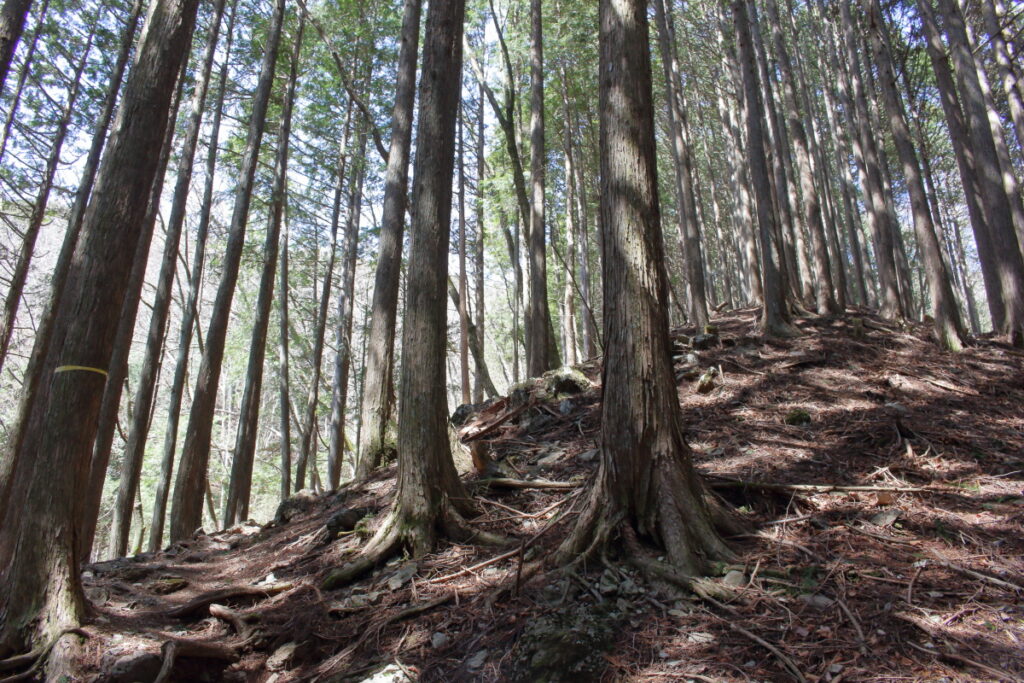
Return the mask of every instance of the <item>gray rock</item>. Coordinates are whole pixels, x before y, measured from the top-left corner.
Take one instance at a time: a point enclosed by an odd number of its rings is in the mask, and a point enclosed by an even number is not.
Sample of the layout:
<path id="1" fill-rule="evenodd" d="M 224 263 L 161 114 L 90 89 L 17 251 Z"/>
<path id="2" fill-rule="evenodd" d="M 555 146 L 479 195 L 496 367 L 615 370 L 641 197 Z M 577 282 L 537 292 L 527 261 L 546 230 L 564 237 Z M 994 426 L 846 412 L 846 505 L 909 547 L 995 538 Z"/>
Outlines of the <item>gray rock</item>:
<path id="1" fill-rule="evenodd" d="M 442 632 L 434 632 L 431 637 L 431 646 L 435 649 L 439 649 L 443 647 L 449 643 L 449 639 L 448 635 Z"/>
<path id="2" fill-rule="evenodd" d="M 582 453 L 578 455 L 578 459 L 583 462 L 590 462 L 596 459 L 599 453 L 598 449 L 592 449 Z"/>
<path id="3" fill-rule="evenodd" d="M 108 683 L 134 683 L 138 681 L 150 681 L 155 679 L 162 665 L 161 656 L 155 653 L 147 652 L 138 652 L 120 657 L 110 667 L 108 677 L 100 679 Z"/>

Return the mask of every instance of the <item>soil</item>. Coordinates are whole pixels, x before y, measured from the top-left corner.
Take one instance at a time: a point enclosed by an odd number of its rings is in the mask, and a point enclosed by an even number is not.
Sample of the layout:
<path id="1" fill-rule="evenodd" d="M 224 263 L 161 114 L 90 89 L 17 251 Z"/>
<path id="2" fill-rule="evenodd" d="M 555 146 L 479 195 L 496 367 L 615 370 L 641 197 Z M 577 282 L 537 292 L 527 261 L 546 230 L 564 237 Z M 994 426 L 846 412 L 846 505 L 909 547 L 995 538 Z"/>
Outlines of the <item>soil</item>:
<path id="1" fill-rule="evenodd" d="M 553 395 L 536 382 L 528 409 L 511 400 L 471 417 L 461 433 L 476 433 L 508 476 L 569 483 L 570 489 L 512 489 L 469 485 L 481 513 L 472 523 L 517 540 L 506 550 L 451 544 L 415 561 L 401 558 L 339 591 L 322 591 L 320 581 L 355 552 L 390 505 L 396 470 L 387 468 L 365 484 L 322 496 L 300 494 L 266 527 L 250 523 L 173 546 L 163 552 L 89 566 L 83 576 L 95 614 L 76 652 L 80 681 L 154 680 L 167 642 L 183 643 L 168 680 L 189 681 L 707 681 L 979 681 L 1024 680 L 1024 354 L 985 339 L 960 354 L 943 353 L 929 340 L 927 326 L 893 326 L 863 311 L 852 316 L 802 320 L 800 338 L 778 341 L 755 337 L 753 310 L 717 317 L 710 348 L 694 350 L 686 344 L 696 330 L 676 330 L 680 400 L 698 467 L 750 524 L 750 533 L 729 540 L 741 559 L 715 579 L 731 596 L 719 601 L 667 593 L 648 585 L 625 557 L 612 556 L 568 573 L 549 566 L 532 575 L 522 568 L 550 556 L 572 526 L 598 464 L 600 358 L 578 366 L 595 385 L 581 394 Z"/>

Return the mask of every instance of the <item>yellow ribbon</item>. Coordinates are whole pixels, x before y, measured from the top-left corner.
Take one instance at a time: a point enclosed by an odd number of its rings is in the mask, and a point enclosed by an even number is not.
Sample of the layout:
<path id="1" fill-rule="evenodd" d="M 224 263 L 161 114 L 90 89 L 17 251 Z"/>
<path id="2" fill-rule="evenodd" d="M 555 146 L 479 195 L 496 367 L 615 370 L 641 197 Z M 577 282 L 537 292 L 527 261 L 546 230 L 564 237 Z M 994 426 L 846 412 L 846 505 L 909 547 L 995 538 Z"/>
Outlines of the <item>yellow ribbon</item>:
<path id="1" fill-rule="evenodd" d="M 54 370 L 54 374 L 58 373 L 74 371 L 82 371 L 91 372 L 103 375 L 105 378 L 108 377 L 108 371 L 101 369 L 92 367 L 76 365 L 66 365 L 58 367 Z"/>

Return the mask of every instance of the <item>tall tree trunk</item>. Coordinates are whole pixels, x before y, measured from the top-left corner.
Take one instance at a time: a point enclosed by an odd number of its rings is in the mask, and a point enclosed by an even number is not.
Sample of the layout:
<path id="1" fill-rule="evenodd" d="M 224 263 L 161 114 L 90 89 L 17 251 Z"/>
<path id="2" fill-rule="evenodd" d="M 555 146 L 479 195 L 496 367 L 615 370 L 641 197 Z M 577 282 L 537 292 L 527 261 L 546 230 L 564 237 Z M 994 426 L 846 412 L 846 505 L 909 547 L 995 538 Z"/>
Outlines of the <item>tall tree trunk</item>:
<path id="1" fill-rule="evenodd" d="M 800 182 L 801 197 L 805 221 L 810 237 L 812 261 L 814 272 L 814 289 L 817 312 L 823 315 L 837 312 L 839 309 L 833 293 L 834 286 L 826 236 L 822 216 L 821 203 L 815 183 L 809 140 L 800 112 L 794 68 L 782 32 L 782 24 L 778 11 L 776 0 L 768 0 L 766 5 L 783 86 L 784 101 Z"/>
<path id="2" fill-rule="evenodd" d="M 538 376 L 559 365 L 548 301 L 546 258 L 545 180 L 546 166 L 542 0 L 531 0 L 530 10 L 531 24 L 531 171 L 530 175 L 531 193 L 529 236 L 529 284 L 530 302 L 527 321 L 527 371 L 530 376 Z"/>
<path id="3" fill-rule="evenodd" d="M 466 510 L 463 488 L 453 465 L 448 436 L 445 378 L 447 328 L 444 292 L 448 275 L 454 141 L 461 80 L 463 18 L 465 7 L 464 0 L 429 3 L 419 97 L 420 105 L 413 187 L 411 236 L 403 335 L 398 428 L 398 482 L 392 510 L 374 535 L 352 562 L 328 576 L 324 587 L 332 588 L 362 574 L 405 547 L 414 557 L 432 551 L 441 533 L 462 540 L 486 538 L 486 534 L 469 528 L 459 513 Z"/>
<path id="4" fill-rule="evenodd" d="M 18 78 L 5 120 L 2 136 L 0 140 L 0 161 L 4 157 L 12 128 L 17 117 L 18 110 L 27 80 L 32 70 L 33 62 L 49 6 L 49 0 L 43 0 L 37 15 L 36 26 L 20 69 Z M 0 93 L 3 89 L 3 83 L 0 81 Z"/>
<path id="5" fill-rule="evenodd" d="M 1020 63 L 1014 64 L 1000 19 L 1001 13 L 997 10 L 995 0 L 983 0 L 980 4 L 986 32 L 989 38 L 989 45 L 993 53 L 1007 99 L 1007 104 L 1019 146 L 1024 150 L 1024 102 L 1022 98 L 1020 83 Z"/>
<path id="6" fill-rule="evenodd" d="M 464 123 L 463 106 L 460 105 L 457 125 L 458 129 L 458 159 L 457 163 L 458 187 L 458 227 L 457 244 L 459 268 L 458 282 L 459 304 L 456 309 L 459 317 L 459 358 L 461 397 L 462 404 L 468 404 L 471 400 L 471 392 L 469 368 L 469 321 L 468 296 L 467 251 L 465 198 L 466 175 L 465 170 L 465 160 Z"/>
<path id="7" fill-rule="evenodd" d="M 1010 200 L 1006 193 L 989 123 L 983 95 L 962 15 L 954 0 L 940 0 L 940 9 L 944 16 L 951 54 L 965 109 L 965 118 L 970 135 L 970 144 L 974 157 L 976 178 L 981 191 L 982 203 L 998 276 L 1005 317 L 1002 321 L 992 320 L 998 332 L 1005 335 L 1013 345 L 1024 344 L 1024 265 L 1014 231 Z"/>
<path id="8" fill-rule="evenodd" d="M 121 304 L 127 291 L 131 260 L 139 240 L 150 189 L 156 175 L 158 159 L 151 152 L 163 139 L 176 76 L 185 57 L 198 3 L 194 0 L 157 0 L 125 92 L 115 132 L 99 175 L 96 190 L 86 214 L 67 285 L 67 295 L 55 316 L 53 338 L 43 372 L 53 380 L 41 386 L 32 408 L 22 449 L 24 466 L 17 468 L 5 505 L 9 512 L 0 528 L 0 612 L 6 615 L 0 636 L 0 657 L 29 643 L 46 643 L 64 627 L 77 624 L 85 614 L 85 600 L 79 576 L 78 531 L 84 500 L 79 493 L 87 486 L 91 449 Z"/>
<path id="9" fill-rule="evenodd" d="M 939 346 L 956 352 L 962 349 L 965 334 L 942 255 L 939 241 L 932 218 L 917 155 L 912 143 L 902 99 L 898 91 L 879 0 L 863 0 L 879 81 L 889 118 L 889 124 L 901 162 L 910 199 L 913 222 L 929 288 L 934 329 Z"/>
<path id="10" fill-rule="evenodd" d="M 764 111 L 760 100 L 756 62 L 752 43 L 750 25 L 744 0 L 733 0 L 732 7 L 738 45 L 745 103 L 746 135 L 750 160 L 750 170 L 757 212 L 756 221 L 759 228 L 763 298 L 761 326 L 767 335 L 790 336 L 797 332 L 790 324 L 783 286 L 779 271 L 781 259 L 777 260 L 777 253 L 781 254 L 777 238 L 776 219 L 772 206 L 768 166 L 764 151 L 764 135 L 763 131 Z"/>
<path id="11" fill-rule="evenodd" d="M 82 562 L 88 562 L 91 555 L 112 447 L 119 423 L 121 396 L 127 381 L 129 360 L 139 306 L 142 301 L 144 283 L 152 239 L 157 219 L 176 126 L 177 115 L 184 88 L 188 60 L 184 60 L 158 156 L 157 174 L 150 192 L 149 204 L 132 264 L 127 293 L 123 302 L 112 354 L 108 366 L 108 377 L 101 404 L 98 427 L 95 439 L 88 487 L 81 520 L 80 549 Z"/>
<path id="12" fill-rule="evenodd" d="M 3 88 L 10 65 L 19 40 L 23 31 L 25 22 L 32 5 L 32 0 L 5 0 L 3 5 L 0 9 L 0 91 Z"/>
<path id="13" fill-rule="evenodd" d="M 342 261 L 341 290 L 338 301 L 338 311 L 336 333 L 336 352 L 332 385 L 331 428 L 328 462 L 328 482 L 331 490 L 337 489 L 340 483 L 343 455 L 349 446 L 345 431 L 349 379 L 352 355 L 351 342 L 354 309 L 355 275 L 357 260 L 360 218 L 364 182 L 366 175 L 366 164 L 361 161 L 365 156 L 366 134 L 360 130 L 349 185 L 349 200 Z M 303 483 L 300 472 L 297 476 L 298 485 Z"/>
<path id="14" fill-rule="evenodd" d="M 364 432 L 354 475 L 361 480 L 380 464 L 382 454 L 387 448 L 387 432 L 392 419 L 394 398 L 393 381 L 395 335 L 405 215 L 407 204 L 408 175 L 416 81 L 416 70 L 420 20 L 420 0 L 405 0 L 403 14 L 389 157 L 386 171 L 378 259 L 372 298 L 370 326 L 366 342 L 368 349 L 360 423 Z"/>
<path id="15" fill-rule="evenodd" d="M 199 212 L 192 263 L 189 272 L 189 290 L 182 309 L 174 373 L 168 396 L 168 416 L 162 451 L 160 474 L 157 481 L 147 548 L 151 552 L 159 551 L 162 543 L 168 496 L 171 488 L 179 422 L 192 337 L 196 322 L 212 207 L 219 134 L 223 113 L 237 5 L 237 1 L 233 0 L 226 30 L 224 61 L 220 68 L 217 101 L 214 108 L 205 163 L 205 183 Z"/>
<path id="16" fill-rule="evenodd" d="M 26 226 L 22 234 L 22 242 L 9 282 L 9 287 L 0 316 L 0 372 L 2 370 L 13 334 L 17 315 L 38 236 L 45 218 L 47 205 L 73 112 L 80 90 L 82 75 L 90 53 L 94 35 L 90 34 L 87 45 L 75 67 L 65 104 L 56 128 L 36 197 Z"/>
<path id="17" fill-rule="evenodd" d="M 290 496 L 292 451 L 291 446 L 291 409 L 289 361 L 289 255 L 290 223 L 285 213 L 281 242 L 278 289 L 278 311 L 279 315 L 278 342 L 278 384 L 281 476 L 280 487 L 282 502 Z M 318 324 L 317 332 L 323 332 Z M 319 366 L 316 373 L 319 382 Z M 333 248 L 331 257 L 333 261 Z"/>
<path id="18" fill-rule="evenodd" d="M 200 366 L 172 500 L 170 535 L 172 541 L 188 538 L 201 524 L 203 497 L 206 479 L 214 412 L 232 300 L 237 281 L 260 145 L 262 140 L 279 46 L 283 20 L 285 0 L 276 0 L 264 50 L 259 79 L 253 99 L 251 114 L 228 235 L 228 240 L 222 266 L 222 273 L 207 333 L 206 346 Z"/>
<path id="19" fill-rule="evenodd" d="M 671 149 L 675 174 L 675 182 L 677 222 L 689 293 L 689 313 L 692 323 L 701 328 L 708 322 L 707 298 L 703 270 L 703 260 L 695 194 L 690 145 L 684 134 L 684 122 L 687 115 L 682 103 L 682 77 L 675 46 L 673 21 L 670 9 L 666 8 L 664 0 L 654 0 L 655 18 L 658 31 L 658 39 L 666 87 L 666 100 L 671 138 Z"/>
<path id="20" fill-rule="evenodd" d="M 287 179 L 292 115 L 299 61 L 301 52 L 305 15 L 300 15 L 299 24 L 295 35 L 286 90 L 284 97 L 278 133 L 270 213 L 263 251 L 263 264 L 250 343 L 246 381 L 240 410 L 239 425 L 234 450 L 230 480 L 224 508 L 223 521 L 224 528 L 231 527 L 238 521 L 248 518 L 252 476 L 258 432 L 265 355 L 279 254 L 281 225 L 287 199 Z"/>
<path id="21" fill-rule="evenodd" d="M 350 100 L 340 146 L 332 208 L 330 254 L 325 272 L 319 305 L 313 351 L 312 370 L 303 419 L 300 429 L 300 443 L 296 472 L 303 474 L 302 486 L 305 482 L 305 474 L 312 450 L 316 450 L 315 432 L 316 428 L 316 416 L 320 385 L 327 320 L 331 297 L 331 288 L 336 261 L 338 228 L 340 223 L 342 198 L 346 179 L 346 171 L 350 153 L 348 148 L 353 118 L 353 107 Z"/>
<path id="22" fill-rule="evenodd" d="M 606 355 L 603 373 L 602 451 L 597 483 L 575 529 L 559 549 L 559 562 L 570 563 L 602 552 L 616 534 L 629 546 L 636 546 L 637 533 L 662 545 L 673 571 L 693 578 L 705 572 L 709 560 L 730 558 L 732 554 L 715 531 L 701 481 L 693 468 L 690 452 L 683 437 L 683 426 L 672 368 L 666 304 L 668 293 L 657 186 L 651 77 L 645 0 L 601 0 L 600 8 L 601 194 Z"/>
<path id="23" fill-rule="evenodd" d="M 483 188 L 486 175 L 484 90 L 480 86 L 477 99 L 476 140 L 477 145 L 476 150 L 477 172 L 476 181 L 475 210 L 476 236 L 474 254 L 474 274 L 476 343 L 480 350 L 481 359 L 475 363 L 473 403 L 483 402 L 485 389 L 482 375 L 486 370 L 486 365 L 483 359 L 483 353 L 485 346 L 485 280 L 484 249 L 485 229 Z"/>
<path id="24" fill-rule="evenodd" d="M 499 395 L 494 385 L 484 358 L 483 347 L 479 345 L 478 339 L 483 338 L 471 317 L 468 321 L 468 330 L 469 348 L 479 373 L 479 378 L 482 384 L 483 392 L 487 397 L 495 397 Z M 448 285 L 448 293 L 454 307 L 458 310 L 461 304 L 458 289 L 449 278 Z"/>
<path id="25" fill-rule="evenodd" d="M 885 200 L 877 150 L 871 130 L 866 96 L 860 74 L 860 63 L 849 4 L 851 0 L 841 0 L 840 5 L 846 55 L 846 66 L 841 62 L 843 72 L 841 97 L 848 112 L 848 123 L 854 132 L 854 150 L 861 176 L 861 183 L 867 208 L 868 222 L 874 244 L 878 278 L 881 289 L 880 313 L 886 318 L 899 318 L 905 314 L 899 291 L 894 253 L 893 231 L 897 228 L 890 223 Z"/>
<path id="26" fill-rule="evenodd" d="M 224 8 L 224 0 L 216 0 L 198 81 L 193 92 L 186 132 L 178 162 L 177 177 L 170 213 L 165 232 L 165 243 L 147 337 L 145 355 L 134 402 L 127 442 L 125 447 L 111 527 L 109 554 L 113 557 L 123 557 L 127 551 L 133 507 L 139 482 L 155 393 L 164 346 L 163 342 L 168 323 L 173 284 L 186 208 L 193 171 L 194 158 L 198 143 L 202 118 L 219 35 L 219 30 Z"/>

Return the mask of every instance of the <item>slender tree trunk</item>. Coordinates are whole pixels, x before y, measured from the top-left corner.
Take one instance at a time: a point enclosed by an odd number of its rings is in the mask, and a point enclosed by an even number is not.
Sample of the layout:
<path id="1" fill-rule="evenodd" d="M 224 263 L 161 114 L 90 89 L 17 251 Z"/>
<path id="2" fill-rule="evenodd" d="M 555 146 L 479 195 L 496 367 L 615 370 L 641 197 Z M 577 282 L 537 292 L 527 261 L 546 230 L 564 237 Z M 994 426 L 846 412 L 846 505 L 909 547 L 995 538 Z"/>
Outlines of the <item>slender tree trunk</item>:
<path id="1" fill-rule="evenodd" d="M 483 359 L 485 344 L 485 280 L 484 249 L 485 229 L 483 189 L 486 173 L 484 89 L 480 86 L 477 99 L 476 138 L 477 145 L 476 150 L 477 168 L 475 206 L 476 237 L 474 255 L 476 334 L 476 343 L 480 350 L 481 358 L 475 364 L 473 403 L 483 402 L 485 390 L 483 376 L 486 371 L 486 365 Z"/>
<path id="2" fill-rule="evenodd" d="M 965 107 L 965 118 L 969 132 L 977 180 L 981 191 L 982 203 L 1000 286 L 1005 318 L 1001 321 L 993 320 L 996 330 L 1007 337 L 1014 345 L 1024 344 L 1024 265 L 1014 231 L 1010 200 L 1005 191 L 986 110 L 984 98 L 961 13 L 954 0 L 940 0 L 940 8 L 945 18 L 945 24 L 956 75 Z"/>
<path id="3" fill-rule="evenodd" d="M 291 446 L 291 410 L 289 364 L 289 306 L 288 302 L 289 276 L 289 255 L 290 223 L 286 213 L 284 220 L 279 269 L 278 296 L 279 321 L 278 338 L 278 380 L 281 480 L 281 498 L 282 502 L 290 496 L 292 451 Z M 322 347 L 322 328 L 318 326 L 317 331 L 320 335 L 320 343 Z M 319 382 L 319 366 L 315 373 Z M 333 250 L 330 258 L 333 260 Z"/>
<path id="4" fill-rule="evenodd" d="M 37 15 L 36 27 L 21 66 L 16 86 L 8 110 L 0 143 L 0 161 L 4 157 L 12 128 L 14 124 L 26 83 L 32 69 L 34 58 L 49 6 L 49 0 L 43 0 Z M 3 89 L 3 83 L 0 81 L 0 93 Z"/>
<path id="5" fill-rule="evenodd" d="M 527 335 L 529 341 L 527 345 L 527 371 L 530 376 L 538 376 L 559 365 L 557 347 L 554 343 L 554 333 L 548 303 L 546 256 L 545 182 L 546 168 L 543 43 L 542 0 L 531 0 L 531 172 L 530 176 L 531 196 L 529 235 L 529 282 L 530 302 Z"/>
<path id="6" fill-rule="evenodd" d="M 80 548 L 82 563 L 90 560 L 112 447 L 119 423 L 121 396 L 127 383 L 128 365 L 138 311 L 143 295 L 143 288 L 153 234 L 156 224 L 174 136 L 178 110 L 183 93 L 188 60 L 184 60 L 158 156 L 158 169 L 150 194 L 149 203 L 143 225 L 143 233 L 135 252 L 126 296 L 123 302 L 112 354 L 108 366 L 109 373 L 101 404 L 98 426 L 94 444 L 89 482 L 81 525 Z"/>
<path id="7" fill-rule="evenodd" d="M 84 219 L 82 233 L 68 278 L 67 295 L 55 316 L 53 336 L 43 374 L 53 379 L 41 387 L 30 413 L 25 439 L 21 447 L 26 465 L 17 469 L 5 503 L 8 513 L 0 530 L 0 612 L 6 615 L 0 636 L 0 657 L 29 644 L 46 643 L 64 627 L 78 624 L 85 613 L 85 600 L 79 576 L 78 531 L 89 473 L 90 454 L 121 304 L 127 292 L 131 261 L 139 241 L 150 189 L 156 176 L 158 160 L 151 152 L 163 139 L 176 76 L 185 57 L 198 3 L 194 0 L 157 0 L 125 92 L 115 132 L 99 175 L 96 190 Z"/>
<path id="8" fill-rule="evenodd" d="M 216 0 L 198 81 L 193 92 L 186 132 L 178 162 L 177 177 L 170 213 L 166 228 L 164 249 L 147 337 L 145 355 L 134 402 L 127 442 L 125 447 L 111 527 L 109 554 L 113 557 L 122 557 L 127 552 L 133 507 L 139 482 L 161 360 L 164 348 L 164 337 L 168 323 L 175 270 L 193 170 L 194 157 L 198 143 L 201 123 L 219 35 L 219 30 L 224 8 L 224 0 Z"/>
<path id="9" fill-rule="evenodd" d="M 697 220 L 697 206 L 692 169 L 691 151 L 689 143 L 684 134 L 684 123 L 687 115 L 682 103 L 682 77 L 675 46 L 673 21 L 670 8 L 666 8 L 664 0 L 654 0 L 655 18 L 666 87 L 666 100 L 671 136 L 671 149 L 675 173 L 675 186 L 677 209 L 677 222 L 689 293 L 689 313 L 692 323 L 700 328 L 708 322 L 707 298 L 704 277 L 700 238 L 700 227 Z"/>
<path id="10" fill-rule="evenodd" d="M 331 433 L 328 463 L 328 482 L 331 490 L 337 489 L 340 483 L 341 469 L 344 452 L 348 447 L 345 431 L 349 379 L 352 353 L 351 340 L 353 321 L 354 301 L 360 218 L 364 180 L 366 175 L 366 165 L 359 160 L 351 166 L 352 174 L 349 184 L 349 201 L 342 262 L 341 291 L 338 302 L 338 319 L 336 331 L 336 352 L 332 386 Z M 355 160 L 364 159 L 366 140 L 365 132 L 359 131 Z M 301 475 L 297 475 L 298 484 L 302 483 Z"/>
<path id="11" fill-rule="evenodd" d="M 860 74 L 860 64 L 849 5 L 851 0 L 841 0 L 840 5 L 847 63 L 848 67 L 844 66 L 842 99 L 848 113 L 848 123 L 854 131 L 854 150 L 861 176 L 861 182 L 868 210 L 867 215 L 875 249 L 875 256 L 881 293 L 880 312 L 886 318 L 898 318 L 905 314 L 899 292 L 894 254 L 893 230 L 886 207 L 877 151 L 871 129 L 866 97 Z"/>
<path id="12" fill-rule="evenodd" d="M 349 154 L 348 146 L 352 123 L 353 108 L 350 102 L 347 114 L 340 147 L 332 209 L 330 254 L 323 282 L 322 293 L 320 298 L 313 352 L 313 366 L 302 425 L 300 429 L 300 444 L 296 473 L 302 474 L 301 489 L 305 482 L 305 474 L 311 453 L 316 450 L 316 416 L 320 385 L 327 320 L 331 297 L 331 288 L 336 261 L 338 228 L 340 223 L 342 198 L 346 177 L 346 172 Z"/>
<path id="13" fill-rule="evenodd" d="M 932 218 L 917 155 L 912 143 L 901 96 L 898 91 L 880 6 L 877 0 L 864 0 L 864 8 L 882 93 L 889 116 L 889 124 L 901 162 L 910 198 L 912 218 L 929 288 L 934 329 L 939 346 L 957 352 L 963 348 L 965 334 L 942 255 L 939 241 Z"/>
<path id="14" fill-rule="evenodd" d="M 155 494 L 148 545 L 149 552 L 156 552 L 161 548 L 167 503 L 172 480 L 179 422 L 193 331 L 196 327 L 196 321 L 212 207 L 219 134 L 223 113 L 236 12 L 237 2 L 233 0 L 226 30 L 225 58 L 220 70 L 218 88 L 218 98 L 214 108 L 205 163 L 205 182 L 196 231 L 195 249 L 189 275 L 189 290 L 182 310 L 174 373 L 168 397 L 168 417 L 162 452 L 160 473 Z M 201 349 L 205 351 L 201 336 L 197 331 Z"/>
<path id="15" fill-rule="evenodd" d="M 232 301 L 237 280 L 259 150 L 262 139 L 281 35 L 285 0 L 276 0 L 265 46 L 259 79 L 253 99 L 253 106 L 228 235 L 228 241 L 222 265 L 223 270 L 207 332 L 206 346 L 200 366 L 172 501 L 171 524 L 171 541 L 188 538 L 201 525 L 203 496 L 207 474 L 213 419 Z"/>
<path id="16" fill-rule="evenodd" d="M 1024 150 L 1024 101 L 1022 101 L 1022 92 L 1020 71 L 1021 67 L 1019 63 L 1015 64 L 1010 53 L 1004 29 L 1000 21 L 1001 12 L 997 9 L 995 0 L 983 0 L 980 4 L 986 32 L 989 38 L 989 45 L 993 53 L 1007 99 L 1007 104 L 1019 146 Z"/>
<path id="17" fill-rule="evenodd" d="M 248 517 L 252 477 L 259 422 L 264 364 L 277 267 L 279 258 L 281 225 L 287 199 L 287 178 L 292 115 L 299 61 L 301 52 L 305 15 L 301 15 L 294 40 L 286 91 L 284 97 L 278 134 L 270 214 L 263 252 L 263 264 L 250 343 L 248 365 L 241 407 L 230 480 L 224 508 L 223 525 L 227 528 Z"/>
<path id="18" fill-rule="evenodd" d="M 477 341 L 481 336 L 473 321 L 469 319 L 468 328 L 469 349 L 480 373 L 479 378 L 483 386 L 483 393 L 488 397 L 494 397 L 499 395 L 497 390 L 492 381 L 483 353 L 483 348 Z M 457 287 L 449 278 L 448 285 L 449 296 L 457 311 L 460 306 L 460 297 Z"/>
<path id="19" fill-rule="evenodd" d="M 762 275 L 763 302 L 761 325 L 766 335 L 789 336 L 795 334 L 795 329 L 790 325 L 783 287 L 779 272 L 779 262 L 776 255 L 777 233 L 772 202 L 767 160 L 764 153 L 763 110 L 759 95 L 756 61 L 751 38 L 751 31 L 744 0 L 733 0 L 732 7 L 737 38 L 745 104 L 747 141 L 749 150 L 751 179 L 754 191 L 761 248 L 760 264 Z"/>
<path id="20" fill-rule="evenodd" d="M 387 432 L 392 420 L 394 398 L 393 387 L 394 351 L 405 215 L 407 203 L 408 175 L 416 81 L 416 71 L 420 18 L 420 0 L 405 0 L 404 6 L 389 156 L 386 172 L 377 268 L 372 298 L 370 326 L 365 343 L 368 349 L 360 423 L 365 434 L 361 444 L 355 474 L 357 479 L 363 479 L 380 464 L 382 454 L 387 448 Z"/>
<path id="21" fill-rule="evenodd" d="M 778 11 L 776 0 L 769 0 L 766 5 L 783 86 L 784 100 L 800 183 L 801 197 L 805 221 L 810 237 L 812 261 L 814 272 L 814 289 L 817 312 L 822 315 L 838 312 L 839 308 L 833 294 L 834 287 L 820 200 L 815 184 L 809 140 L 799 109 L 799 104 L 794 70 L 782 32 L 782 24 Z"/>
<path id="22" fill-rule="evenodd" d="M 82 75 L 90 53 L 94 35 L 90 34 L 87 45 L 75 67 L 65 105 L 58 122 L 35 200 L 26 226 L 23 231 L 22 242 L 9 282 L 9 287 L 0 316 L 0 372 L 3 367 L 14 330 L 15 324 L 37 239 L 45 218 L 47 205 L 73 112 L 80 90 Z"/>
<path id="23" fill-rule="evenodd" d="M 457 309 L 459 320 L 459 358 L 461 397 L 462 404 L 468 404 L 472 400 L 469 369 L 469 321 L 468 296 L 467 251 L 465 198 L 465 162 L 464 123 L 463 108 L 460 104 L 458 120 L 458 159 L 457 164 L 458 184 L 458 250 L 459 272 L 458 280 L 459 302 Z"/>
<path id="24" fill-rule="evenodd" d="M 651 77 L 645 0 L 601 0 L 600 12 L 601 194 L 606 353 L 603 375 L 602 452 L 596 487 L 574 530 L 557 553 L 561 563 L 575 562 L 602 552 L 615 534 L 634 547 L 638 533 L 662 546 L 673 569 L 691 578 L 706 572 L 708 560 L 729 558 L 732 554 L 717 534 L 685 441 L 672 365 L 666 305 L 668 292 L 657 188 Z"/>

